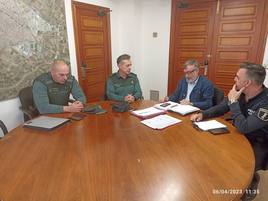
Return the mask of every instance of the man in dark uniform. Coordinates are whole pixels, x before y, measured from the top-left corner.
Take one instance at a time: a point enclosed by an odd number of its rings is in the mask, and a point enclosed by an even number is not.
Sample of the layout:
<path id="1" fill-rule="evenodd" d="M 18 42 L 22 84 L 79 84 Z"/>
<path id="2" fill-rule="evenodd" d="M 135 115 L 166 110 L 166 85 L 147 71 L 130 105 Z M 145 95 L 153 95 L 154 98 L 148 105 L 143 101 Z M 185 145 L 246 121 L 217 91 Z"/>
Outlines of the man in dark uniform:
<path id="1" fill-rule="evenodd" d="M 117 60 L 117 64 L 119 69 L 118 72 L 112 74 L 108 80 L 107 83 L 107 87 L 106 92 L 108 99 L 112 100 L 121 101 L 125 101 L 130 103 L 134 101 L 142 98 L 142 94 L 140 86 L 139 81 L 136 74 L 132 73 L 131 74 L 131 69 L 132 63 L 130 59 L 130 56 L 126 54 L 122 54 L 124 55 L 119 56 Z"/>
<path id="2" fill-rule="evenodd" d="M 80 112 L 84 108 L 83 103 L 86 103 L 86 98 L 82 90 L 79 85 L 74 76 L 70 75 L 70 70 L 68 65 L 64 61 L 60 60 L 56 60 L 53 64 L 49 73 L 44 73 L 35 79 L 33 85 L 33 97 L 35 105 L 40 113 L 40 114 L 49 113 L 74 112 Z M 73 103 L 69 103 L 70 93 L 75 100 Z"/>
<path id="3" fill-rule="evenodd" d="M 257 188 L 259 180 L 258 170 L 267 170 L 268 166 L 268 89 L 263 84 L 266 74 L 265 68 L 260 65 L 252 63 L 242 63 L 234 79 L 235 84 L 228 94 L 228 97 L 223 100 L 220 104 L 199 113 L 191 116 L 191 121 L 199 121 L 203 119 L 219 116 L 229 111 L 230 111 L 234 126 L 242 133 L 246 136 L 253 148 L 255 156 L 255 173 L 252 181 L 248 189 L 241 199 L 244 200 L 253 200 L 258 192 Z"/>

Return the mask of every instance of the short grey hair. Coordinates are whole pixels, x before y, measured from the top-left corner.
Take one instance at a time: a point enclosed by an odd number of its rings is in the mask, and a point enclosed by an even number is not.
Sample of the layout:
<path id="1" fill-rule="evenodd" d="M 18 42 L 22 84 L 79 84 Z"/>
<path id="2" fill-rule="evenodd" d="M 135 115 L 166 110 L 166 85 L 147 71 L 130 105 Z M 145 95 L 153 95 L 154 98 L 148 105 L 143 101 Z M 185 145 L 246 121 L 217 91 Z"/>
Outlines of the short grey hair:
<path id="1" fill-rule="evenodd" d="M 251 80 L 256 83 L 256 84 L 261 85 L 263 84 L 266 76 L 266 71 L 264 67 L 262 65 L 248 62 L 245 62 L 240 65 L 240 69 L 246 69 L 247 71 L 246 73 L 249 80 Z"/>
<path id="2" fill-rule="evenodd" d="M 184 64 L 184 68 L 185 68 L 189 65 L 194 65 L 196 69 L 197 68 L 198 69 L 199 68 L 199 64 L 197 60 L 193 59 L 191 59 L 187 60 Z"/>
<path id="3" fill-rule="evenodd" d="M 117 59 L 117 63 L 118 65 L 121 61 L 126 60 L 130 60 L 131 58 L 131 56 L 127 54 L 122 54 L 124 55 L 120 55 Z"/>

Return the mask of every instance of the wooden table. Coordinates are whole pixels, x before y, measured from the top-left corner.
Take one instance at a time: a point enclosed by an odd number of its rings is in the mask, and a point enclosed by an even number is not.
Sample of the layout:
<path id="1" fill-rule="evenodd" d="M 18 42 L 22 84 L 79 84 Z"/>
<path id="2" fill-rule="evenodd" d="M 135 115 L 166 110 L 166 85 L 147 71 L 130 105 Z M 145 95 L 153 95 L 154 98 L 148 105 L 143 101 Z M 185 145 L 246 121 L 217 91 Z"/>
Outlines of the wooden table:
<path id="1" fill-rule="evenodd" d="M 183 120 L 178 124 L 162 130 L 154 130 L 140 123 L 138 118 L 128 113 L 116 113 L 111 110 L 110 103 L 102 101 L 101 105 L 109 112 L 102 115 L 89 115 L 81 121 L 73 121 L 53 131 L 47 132 L 34 130 L 20 126 L 15 129 L 0 141 L 0 201 L 7 201 L 193 201 L 238 200 L 242 192 L 251 181 L 254 168 L 254 156 L 250 145 L 244 136 L 238 133 L 228 122 L 218 119 L 228 125 L 231 134 L 214 136 L 206 132 L 201 132 L 194 129 L 188 117 L 183 117 L 174 113 L 170 115 Z M 143 108 L 154 104 L 148 100 L 134 103 L 133 108 Z M 71 114 L 61 114 L 60 116 L 66 116 Z"/>

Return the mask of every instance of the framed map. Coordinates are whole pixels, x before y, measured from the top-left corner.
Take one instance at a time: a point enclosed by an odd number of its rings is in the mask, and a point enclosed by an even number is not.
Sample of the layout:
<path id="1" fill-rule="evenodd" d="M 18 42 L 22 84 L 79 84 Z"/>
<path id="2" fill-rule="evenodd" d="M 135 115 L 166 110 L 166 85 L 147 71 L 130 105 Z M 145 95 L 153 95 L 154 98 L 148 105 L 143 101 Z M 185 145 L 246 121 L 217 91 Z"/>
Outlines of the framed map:
<path id="1" fill-rule="evenodd" d="M 17 97 L 20 89 L 32 85 L 32 81 L 39 75 L 48 71 L 51 65 L 55 59 L 63 59 L 67 62 L 69 62 L 69 56 L 64 5 L 64 0 L 0 0 L 0 55 L 0 101 Z"/>

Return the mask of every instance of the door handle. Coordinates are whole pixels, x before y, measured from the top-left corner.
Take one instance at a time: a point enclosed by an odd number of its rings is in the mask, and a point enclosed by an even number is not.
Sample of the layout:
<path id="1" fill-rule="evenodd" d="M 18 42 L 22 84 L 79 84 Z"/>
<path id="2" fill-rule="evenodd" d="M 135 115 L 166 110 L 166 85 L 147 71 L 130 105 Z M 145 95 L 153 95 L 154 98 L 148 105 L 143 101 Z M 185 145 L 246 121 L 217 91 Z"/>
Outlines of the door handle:
<path id="1" fill-rule="evenodd" d="M 208 70 L 208 63 L 209 63 L 207 59 L 204 61 L 204 75 L 207 76 Z"/>
<path id="2" fill-rule="evenodd" d="M 86 79 L 86 67 L 87 67 L 86 63 L 82 62 L 81 67 L 81 72 L 83 81 L 84 80 Z"/>

